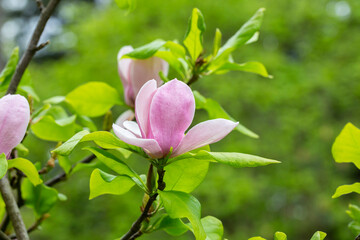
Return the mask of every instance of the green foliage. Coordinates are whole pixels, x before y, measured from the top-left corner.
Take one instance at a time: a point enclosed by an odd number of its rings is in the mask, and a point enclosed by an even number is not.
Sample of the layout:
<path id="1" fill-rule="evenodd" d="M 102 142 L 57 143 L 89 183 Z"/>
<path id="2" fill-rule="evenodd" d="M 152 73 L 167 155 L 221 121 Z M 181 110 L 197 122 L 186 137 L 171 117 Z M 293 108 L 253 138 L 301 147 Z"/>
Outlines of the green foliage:
<path id="1" fill-rule="evenodd" d="M 89 198 L 90 200 L 98 196 L 105 194 L 109 194 L 120 195 L 125 193 L 129 191 L 135 184 L 133 180 L 128 176 L 127 175 L 123 176 L 115 176 L 102 171 L 99 169 L 95 169 L 92 173 L 90 177 L 90 196 Z"/>
<path id="2" fill-rule="evenodd" d="M 19 48 L 17 47 L 15 48 L 14 48 L 8 61 L 6 65 L 0 74 L 0 88 L 6 87 L 9 84 L 12 77 L 15 71 L 17 64 L 19 60 Z"/>
<path id="3" fill-rule="evenodd" d="M 323 232 L 319 231 L 318 231 L 315 233 L 314 234 L 310 240 L 321 240 L 325 239 L 325 238 L 327 234 Z"/>
<path id="4" fill-rule="evenodd" d="M 116 104 L 122 105 L 122 102 L 118 93 L 114 88 L 105 83 L 101 82 L 90 82 L 85 84 L 78 87 L 68 94 L 66 96 L 65 101 L 70 104 L 73 108 L 78 114 L 93 117 L 104 115 L 108 110 Z"/>
<path id="5" fill-rule="evenodd" d="M 183 234 L 189 230 L 189 227 L 182 222 L 181 219 L 177 218 L 172 218 L 168 216 L 170 215 L 164 214 L 154 223 L 154 225 L 150 231 L 164 230 L 164 231 L 170 235 L 175 236 L 179 236 Z"/>
<path id="6" fill-rule="evenodd" d="M 193 62 L 195 62 L 203 50 L 203 43 L 202 45 L 203 38 L 203 34 L 205 30 L 205 23 L 204 18 L 202 14 L 199 9 L 195 8 L 194 7 L 191 17 L 189 21 L 189 25 L 187 31 L 185 35 L 184 44 L 188 51 L 190 55 Z"/>
<path id="7" fill-rule="evenodd" d="M 36 186 L 42 183 L 43 182 L 38 173 L 38 171 L 31 161 L 28 160 L 23 158 L 16 158 L 14 159 L 8 160 L 8 168 L 16 168 L 24 173 L 31 183 L 35 186 Z"/>
<path id="8" fill-rule="evenodd" d="M 0 178 L 3 178 L 5 175 L 8 169 L 8 163 L 6 157 L 7 156 L 3 153 L 1 154 L 0 155 Z"/>
<path id="9" fill-rule="evenodd" d="M 222 240 L 223 238 L 223 233 L 224 231 L 222 223 L 219 219 L 216 218 L 211 216 L 208 216 L 201 219 L 201 222 L 203 226 L 207 236 L 206 240 Z"/>
<path id="10" fill-rule="evenodd" d="M 186 153 L 177 157 L 173 158 L 172 161 L 178 161 L 189 158 L 194 158 L 194 159 L 207 161 L 220 163 L 232 166 L 237 168 L 250 167 L 266 166 L 267 165 L 277 163 L 281 163 L 278 161 L 264 158 L 248 154 L 239 153 L 233 152 L 209 152 L 202 150 L 196 153 Z"/>
<path id="11" fill-rule="evenodd" d="M 360 208 L 356 205 L 350 204 L 349 206 L 349 210 L 346 211 L 347 213 L 353 220 L 354 221 L 350 222 L 348 226 L 353 233 L 357 235 L 359 235 L 360 233 Z"/>
<path id="12" fill-rule="evenodd" d="M 135 49 L 129 53 L 125 55 L 125 56 L 138 59 L 144 59 L 148 58 L 152 56 L 166 43 L 164 40 L 158 39 L 150 43 Z"/>
<path id="13" fill-rule="evenodd" d="M 332 197 L 332 198 L 336 198 L 340 196 L 354 192 L 360 194 L 360 183 L 356 183 L 349 185 L 345 185 L 339 186 L 336 190 L 336 191 Z"/>
<path id="14" fill-rule="evenodd" d="M 57 190 L 53 188 L 47 186 L 43 184 L 40 184 L 36 186 L 32 186 L 34 185 L 27 179 L 24 179 L 22 183 L 21 188 L 22 196 L 25 202 L 26 206 L 33 208 L 35 213 L 39 216 L 49 212 L 53 207 L 58 200 L 59 199 Z"/>
<path id="15" fill-rule="evenodd" d="M 187 218 L 190 222 L 194 230 L 194 234 L 197 240 L 205 240 L 206 234 L 202 225 L 201 220 L 201 207 L 200 203 L 196 198 L 189 194 L 183 192 L 173 191 L 160 191 L 159 194 L 162 202 L 166 211 L 171 218 Z"/>
<path id="16" fill-rule="evenodd" d="M 315 232 L 313 236 L 312 236 L 310 240 L 321 240 L 325 239 L 325 238 L 327 234 L 323 232 L 319 231 L 318 231 L 316 232 Z M 276 232 L 274 236 L 274 240 L 287 240 L 287 235 L 285 233 L 281 232 Z M 247 240 L 266 240 L 265 238 L 259 237 L 253 237 L 249 239 Z"/>
<path id="17" fill-rule="evenodd" d="M 287 237 L 285 233 L 281 232 L 276 232 L 274 236 L 274 240 L 287 240 Z"/>
<path id="18" fill-rule="evenodd" d="M 272 76 L 268 74 L 268 73 L 265 67 L 262 63 L 258 62 L 248 62 L 241 64 L 239 64 L 231 62 L 226 62 L 219 68 L 214 72 L 217 73 L 221 73 L 221 74 L 225 73 L 229 71 L 241 71 L 255 73 L 260 75 L 264 77 L 268 77 L 271 78 Z"/>
<path id="19" fill-rule="evenodd" d="M 344 128 L 336 139 L 333 145 L 332 149 L 332 153 L 334 158 L 336 162 L 342 163 L 343 162 L 350 162 L 355 163 L 356 167 L 360 169 L 360 130 L 350 123 L 348 123 Z"/>

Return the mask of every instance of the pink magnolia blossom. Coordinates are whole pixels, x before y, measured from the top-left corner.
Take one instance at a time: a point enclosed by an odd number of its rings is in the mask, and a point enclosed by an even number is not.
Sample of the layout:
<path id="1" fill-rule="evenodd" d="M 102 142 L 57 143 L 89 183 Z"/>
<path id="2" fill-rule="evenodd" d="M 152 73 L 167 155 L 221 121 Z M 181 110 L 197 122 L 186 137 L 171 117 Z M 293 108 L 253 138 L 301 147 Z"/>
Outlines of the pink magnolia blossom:
<path id="1" fill-rule="evenodd" d="M 150 79 L 155 79 L 159 87 L 162 83 L 159 73 L 161 70 L 166 77 L 167 75 L 169 66 L 167 62 L 157 57 L 153 57 L 146 59 L 142 60 L 138 59 L 122 58 L 122 56 L 134 50 L 131 46 L 124 46 L 119 52 L 117 57 L 118 61 L 118 70 L 124 89 L 125 100 L 128 105 L 133 107 L 137 95 L 142 86 Z"/>
<path id="2" fill-rule="evenodd" d="M 3 153 L 8 156 L 11 152 L 22 140 L 26 132 L 27 127 L 30 119 L 30 110 L 28 102 L 23 96 L 19 95 L 6 95 L 0 99 L 0 154 Z"/>
<path id="3" fill-rule="evenodd" d="M 232 121 L 224 119 L 215 119 L 202 122 L 196 125 L 188 131 L 185 136 L 185 132 L 193 121 L 195 110 L 195 100 L 191 89 L 183 82 L 175 79 L 158 88 L 155 80 L 148 81 L 140 90 L 135 103 L 135 113 L 138 124 L 133 121 L 127 121 L 123 122 L 123 127 L 113 124 L 113 129 L 116 135 L 123 141 L 129 144 L 141 147 L 151 158 L 161 158 L 167 156 L 171 148 L 173 149 L 170 158 L 177 156 L 197 148 L 219 141 L 232 131 L 238 124 Z"/>

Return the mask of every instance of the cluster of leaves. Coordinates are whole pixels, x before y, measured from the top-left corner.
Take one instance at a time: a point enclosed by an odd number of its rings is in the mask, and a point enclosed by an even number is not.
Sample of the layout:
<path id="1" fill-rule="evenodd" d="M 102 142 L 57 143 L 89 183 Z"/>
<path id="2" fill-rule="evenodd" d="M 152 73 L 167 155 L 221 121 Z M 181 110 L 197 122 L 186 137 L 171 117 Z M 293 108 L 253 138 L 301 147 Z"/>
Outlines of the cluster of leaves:
<path id="1" fill-rule="evenodd" d="M 323 232 L 319 231 L 318 231 L 316 232 L 315 232 L 313 236 L 312 236 L 310 240 L 321 240 L 325 239 L 325 238 L 327 234 Z M 287 235 L 285 233 L 281 232 L 276 232 L 274 235 L 274 240 L 287 240 Z M 247 240 L 266 240 L 265 238 L 259 237 L 253 237 L 249 239 Z"/>

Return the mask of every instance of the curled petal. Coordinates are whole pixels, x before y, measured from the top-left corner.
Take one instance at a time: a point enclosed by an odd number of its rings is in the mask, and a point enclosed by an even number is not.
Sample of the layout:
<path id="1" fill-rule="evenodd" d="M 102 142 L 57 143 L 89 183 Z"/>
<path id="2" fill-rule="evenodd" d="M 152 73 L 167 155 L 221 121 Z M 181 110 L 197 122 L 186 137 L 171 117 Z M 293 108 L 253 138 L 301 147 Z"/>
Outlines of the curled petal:
<path id="1" fill-rule="evenodd" d="M 124 127 L 135 135 L 135 136 L 140 137 L 141 137 L 141 132 L 139 127 L 137 123 L 133 121 L 125 121 L 123 124 Z"/>
<path id="2" fill-rule="evenodd" d="M 131 106 L 134 106 L 135 96 L 136 96 L 133 91 L 132 83 L 130 80 L 130 66 L 133 60 L 129 58 L 127 58 L 121 59 L 123 55 L 124 55 L 134 50 L 131 46 L 125 46 L 120 49 L 120 50 L 117 57 L 118 63 L 118 72 L 119 74 L 124 88 L 125 98 L 126 103 Z"/>
<path id="3" fill-rule="evenodd" d="M 128 110 L 124 112 L 117 118 L 117 119 L 115 123 L 120 126 L 123 127 L 123 123 L 126 121 L 130 121 L 134 119 L 135 115 L 135 114 L 132 110 Z"/>
<path id="4" fill-rule="evenodd" d="M 135 107 L 135 109 L 136 119 L 139 125 L 142 135 L 143 138 L 150 138 L 150 131 L 151 133 L 149 122 L 149 111 L 151 102 L 154 95 L 157 90 L 157 85 L 155 80 L 151 80 L 147 82 L 146 82 L 139 92 L 139 93 L 136 98 Z"/>
<path id="5" fill-rule="evenodd" d="M 190 88 L 183 82 L 182 82 L 175 79 L 168 82 L 159 88 L 154 95 L 150 108 L 150 125 L 153 136 L 159 144 L 164 153 L 167 154 L 171 147 L 176 148 L 183 137 L 186 130 L 190 125 L 193 119 L 195 110 L 195 102 L 193 94 Z"/>
<path id="6" fill-rule="evenodd" d="M 163 154 L 160 147 L 156 141 L 157 140 L 151 139 L 147 139 L 137 138 L 135 135 L 119 126 L 115 124 L 113 124 L 113 129 L 116 136 L 123 141 L 129 144 L 137 146 L 143 148 L 144 150 L 150 157 L 155 158 L 159 158 L 163 157 Z"/>
<path id="7" fill-rule="evenodd" d="M 7 95 L 0 99 L 0 153 L 5 153 L 7 156 L 11 151 L 14 148 L 21 142 L 26 132 L 27 127 L 30 119 L 30 110 L 28 102 L 23 96 L 19 95 Z"/>
<path id="8" fill-rule="evenodd" d="M 209 144 L 214 143 L 220 140 L 230 133 L 238 124 L 238 122 L 234 122 L 229 120 L 223 119 L 215 119 L 199 123 L 189 130 L 187 134 L 183 138 L 178 146 L 171 155 L 171 157 L 175 157 L 182 154 L 192 150 Z"/>
<path id="9" fill-rule="evenodd" d="M 168 63 L 163 60 L 157 57 L 152 57 L 150 58 L 144 60 L 136 59 L 135 59 L 130 66 L 130 80 L 131 80 L 134 93 L 135 97 L 137 95 L 141 88 L 148 80 L 155 79 L 157 83 L 157 87 L 161 85 L 163 81 L 161 79 L 158 72 L 162 71 L 166 76 L 168 72 Z"/>

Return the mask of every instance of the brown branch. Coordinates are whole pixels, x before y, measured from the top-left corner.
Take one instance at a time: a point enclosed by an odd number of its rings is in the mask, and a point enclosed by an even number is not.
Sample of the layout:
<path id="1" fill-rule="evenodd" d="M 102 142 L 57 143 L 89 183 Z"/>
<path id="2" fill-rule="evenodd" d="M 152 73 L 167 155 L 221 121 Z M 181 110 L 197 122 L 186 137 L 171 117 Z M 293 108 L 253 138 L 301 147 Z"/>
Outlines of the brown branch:
<path id="1" fill-rule="evenodd" d="M 15 72 L 12 78 L 8 89 L 6 94 L 12 94 L 16 93 L 17 88 L 25 71 L 36 52 L 42 48 L 47 45 L 42 46 L 42 44 L 38 45 L 39 39 L 42 34 L 46 24 L 48 20 L 54 11 L 60 0 L 51 0 L 45 8 L 40 0 L 37 0 L 37 3 L 41 11 L 40 17 L 36 27 L 33 33 L 28 46 L 19 63 L 16 68 Z"/>
<path id="2" fill-rule="evenodd" d="M 49 180 L 45 183 L 45 185 L 50 186 L 52 186 L 58 183 L 67 179 L 66 173 L 64 172 L 60 174 Z M 80 161 L 80 163 L 89 163 L 94 159 L 97 157 L 93 154 Z M 74 168 L 76 164 L 72 166 L 69 172 L 70 173 Z"/>
<path id="3" fill-rule="evenodd" d="M 2 231 L 0 231 L 0 240 L 9 240 L 12 238 L 10 238 Z"/>
<path id="4" fill-rule="evenodd" d="M 33 231 L 38 229 L 38 228 L 45 219 L 49 217 L 49 215 L 47 214 L 42 215 L 39 219 L 38 218 L 32 226 L 27 229 L 27 232 L 30 233 Z M 17 238 L 14 234 L 9 236 L 11 237 L 9 238 L 7 239 L 17 239 Z"/>
<path id="5" fill-rule="evenodd" d="M 142 235 L 143 233 L 141 230 L 141 225 L 143 221 L 147 218 L 151 216 L 152 215 L 148 213 L 152 205 L 156 199 L 158 195 L 158 193 L 154 193 L 149 199 L 142 213 L 138 219 L 133 223 L 130 229 L 121 239 L 122 240 L 133 240 Z M 162 168 L 158 168 L 158 190 L 164 190 L 166 185 L 163 181 L 164 176 L 165 172 Z"/>
<path id="6" fill-rule="evenodd" d="M 13 194 L 12 195 L 11 187 L 8 180 L 8 175 L 6 174 L 0 181 L 0 190 L 4 201 L 6 206 L 6 210 L 9 216 L 14 228 L 16 235 L 17 236 L 19 240 L 29 240 L 29 236 L 28 236 L 26 228 L 22 218 L 16 201 Z"/>

